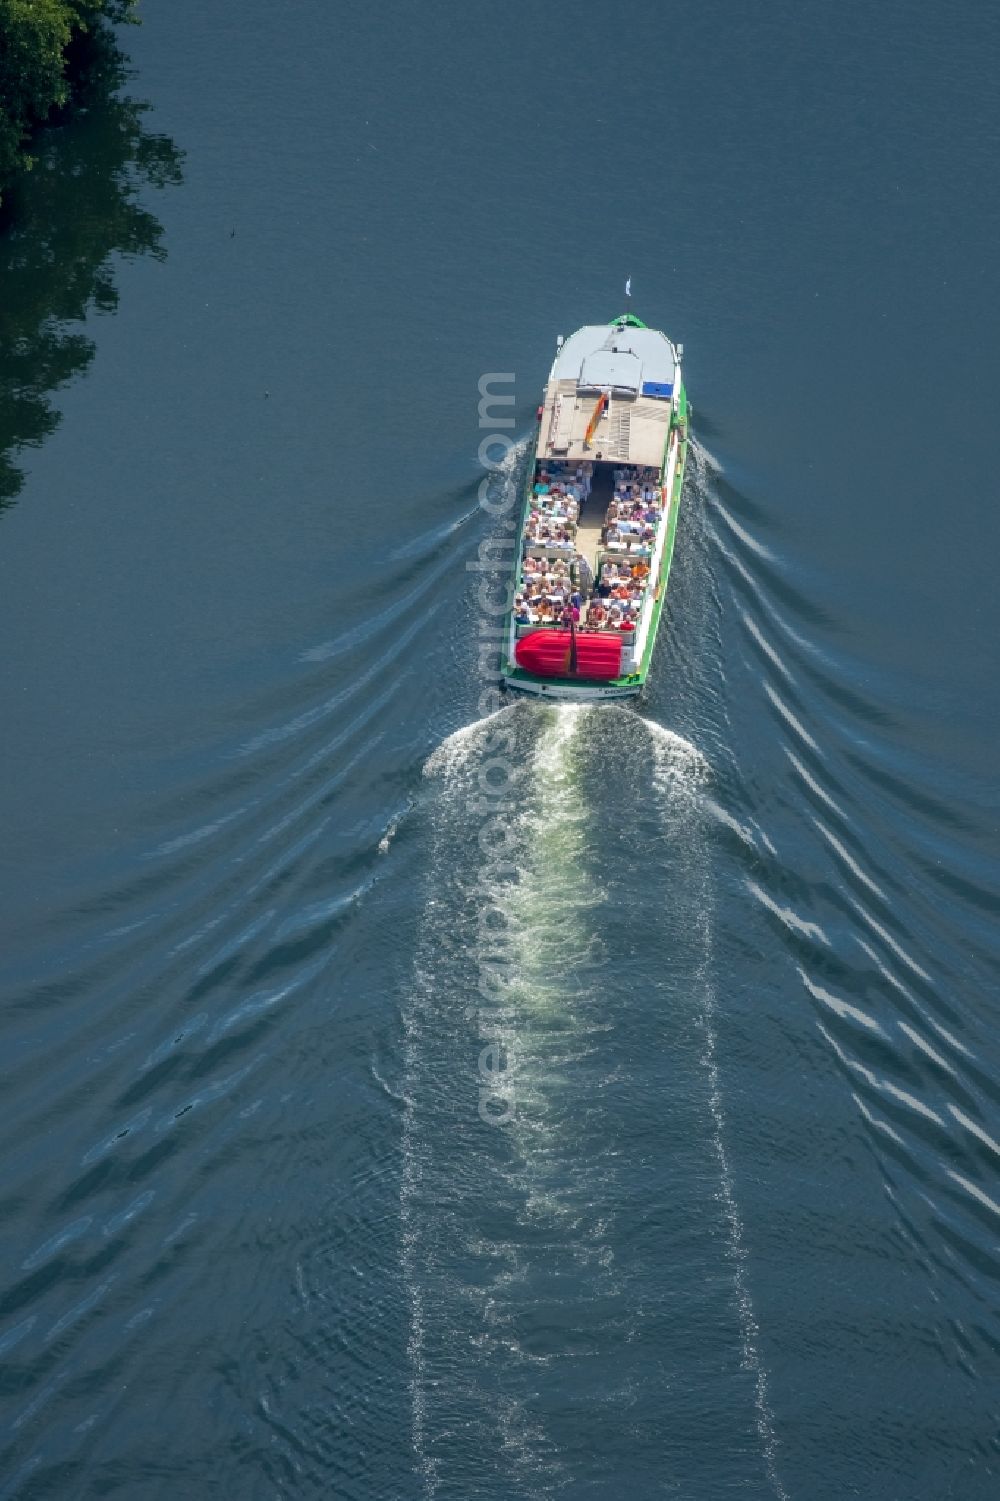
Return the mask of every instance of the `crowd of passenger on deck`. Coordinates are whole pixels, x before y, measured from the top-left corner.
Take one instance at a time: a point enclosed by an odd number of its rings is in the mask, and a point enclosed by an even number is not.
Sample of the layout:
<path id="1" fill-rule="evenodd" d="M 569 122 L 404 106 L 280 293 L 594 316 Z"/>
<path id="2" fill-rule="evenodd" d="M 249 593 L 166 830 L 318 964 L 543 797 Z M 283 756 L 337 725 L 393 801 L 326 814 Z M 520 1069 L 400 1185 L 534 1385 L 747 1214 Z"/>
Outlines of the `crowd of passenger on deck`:
<path id="1" fill-rule="evenodd" d="M 645 467 L 640 469 L 616 470 L 614 477 L 614 496 L 607 509 L 602 541 L 609 550 L 648 554 L 652 549 L 661 513 L 661 493 L 658 482 L 658 473 L 655 468 Z"/>
<path id="2" fill-rule="evenodd" d="M 549 461 L 541 466 L 533 486 L 525 532 L 526 540 L 532 545 L 569 550 L 574 548 L 577 522 L 581 506 L 589 493 L 593 466 L 588 462 Z"/>
<path id="3" fill-rule="evenodd" d="M 614 496 L 607 509 L 598 556 L 599 575 L 595 583 L 588 562 L 576 550 L 577 520 L 591 488 L 593 464 L 551 460 L 541 463 L 530 497 L 521 574 L 514 602 L 514 621 L 520 627 L 549 624 L 628 632 L 636 629 L 649 584 L 651 555 L 663 506 L 658 471 L 654 468 L 616 469 L 614 475 Z"/>

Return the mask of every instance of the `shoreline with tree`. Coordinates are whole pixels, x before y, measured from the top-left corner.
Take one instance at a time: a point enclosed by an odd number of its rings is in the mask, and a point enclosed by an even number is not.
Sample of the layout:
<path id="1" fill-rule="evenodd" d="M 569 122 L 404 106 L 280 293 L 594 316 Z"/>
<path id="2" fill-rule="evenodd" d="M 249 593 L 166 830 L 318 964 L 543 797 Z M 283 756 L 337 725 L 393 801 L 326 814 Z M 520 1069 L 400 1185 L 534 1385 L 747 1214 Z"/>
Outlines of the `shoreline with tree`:
<path id="1" fill-rule="evenodd" d="M 88 77 L 114 43 L 112 25 L 135 20 L 136 0 L 0 0 L 0 214 L 9 217 L 9 191 L 36 163 L 31 149 L 37 134 L 44 126 L 59 123 L 86 91 Z"/>

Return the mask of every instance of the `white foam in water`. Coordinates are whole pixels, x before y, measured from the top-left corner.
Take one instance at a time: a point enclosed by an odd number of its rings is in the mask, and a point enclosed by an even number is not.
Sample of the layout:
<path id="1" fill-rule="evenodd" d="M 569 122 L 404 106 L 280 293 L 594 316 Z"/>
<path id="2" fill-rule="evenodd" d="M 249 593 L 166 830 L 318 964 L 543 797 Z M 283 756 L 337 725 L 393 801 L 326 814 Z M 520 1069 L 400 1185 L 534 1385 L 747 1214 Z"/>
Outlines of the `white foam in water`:
<path id="1" fill-rule="evenodd" d="M 774 552 L 749 533 L 716 498 L 716 508 L 724 523 L 739 540 L 752 552 L 766 560 L 772 561 L 776 558 Z"/>
<path id="2" fill-rule="evenodd" d="M 398 829 L 398 819 L 391 820 L 377 846 L 377 852 L 382 855 L 388 854 L 393 839 Z"/>
<path id="3" fill-rule="evenodd" d="M 503 1456 L 511 1494 L 547 1493 L 566 1484 L 563 1461 L 536 1414 L 512 1391 L 496 1392 L 492 1373 L 501 1355 L 515 1380 L 539 1356 L 520 1345 L 514 1315 L 523 1278 L 530 1274 L 535 1253 L 517 1231 L 499 1243 L 480 1225 L 477 1194 L 469 1196 L 465 1220 L 455 1228 L 469 1250 L 496 1263 L 486 1281 L 461 1288 L 438 1262 L 440 1252 L 428 1214 L 443 1167 L 423 1104 L 442 1088 L 442 1069 L 456 1064 L 443 1054 L 456 1042 L 470 1053 L 457 1066 L 474 1068 L 479 1040 L 472 1022 L 454 1017 L 458 1005 L 466 1018 L 476 1014 L 439 964 L 439 903 L 448 904 L 447 888 L 432 879 L 418 952 L 414 992 L 405 1012 L 401 1212 L 403 1278 L 409 1305 L 411 1441 L 425 1501 L 432 1501 L 451 1481 L 439 1444 L 456 1402 L 496 1437 L 483 1459 L 493 1466 Z M 484 1189 L 492 1180 L 532 1221 L 555 1224 L 579 1239 L 580 1208 L 563 1170 L 577 1155 L 545 1107 L 567 1061 L 552 1054 L 550 1025 L 566 1022 L 565 1008 L 580 998 L 565 995 L 558 952 L 580 948 L 573 919 L 600 897 L 590 887 L 584 894 L 566 875 L 577 863 L 588 820 L 575 787 L 573 748 L 586 706 L 511 706 L 454 732 L 428 757 L 423 774 L 442 783 L 435 805 L 433 872 L 453 870 L 456 838 L 476 836 L 476 818 L 464 819 L 465 796 L 496 723 L 517 713 L 535 742 L 519 763 L 526 773 L 515 811 L 520 879 L 491 889 L 491 904 L 506 914 L 513 942 L 516 1006 L 509 1022 L 492 1021 L 490 1035 L 501 1043 L 508 1065 L 494 1092 L 498 1108 L 509 1093 L 515 1106 L 496 1162 L 489 1142 L 481 1164 Z M 470 1318 L 467 1351 L 441 1368 L 436 1351 L 443 1338 L 459 1337 Z M 587 1222 L 585 1250 L 597 1258 L 596 1226 Z"/>
<path id="4" fill-rule="evenodd" d="M 535 770 L 544 777 L 559 776 L 565 771 L 565 752 L 578 730 L 581 716 L 585 711 L 585 705 L 571 703 L 552 707 L 556 719 L 539 740 L 534 759 Z"/>
<path id="5" fill-rule="evenodd" d="M 386 826 L 377 847 L 377 853 L 384 856 L 388 853 L 401 825 L 413 810 L 414 802 L 412 798 L 408 798 L 403 806 L 393 814 Z"/>
<path id="6" fill-rule="evenodd" d="M 707 471 L 716 475 L 724 473 L 724 465 L 704 445 L 699 438 L 692 433 L 689 439 L 689 454 L 696 474 L 702 478 Z"/>
<path id="7" fill-rule="evenodd" d="M 439 1486 L 437 1462 L 427 1456 L 425 1440 L 426 1419 L 425 1332 L 424 1301 L 417 1273 L 420 1249 L 419 1231 L 414 1223 L 413 1200 L 420 1184 L 420 1168 L 414 1140 L 415 1120 L 413 1093 L 416 1083 L 416 1019 L 410 1016 L 405 1019 L 405 1063 L 404 1102 L 402 1132 L 402 1169 L 400 1190 L 401 1260 L 404 1287 L 409 1304 L 409 1328 L 407 1340 L 407 1355 L 410 1363 L 411 1443 L 425 1486 L 425 1497 L 433 1498 Z"/>
<path id="8" fill-rule="evenodd" d="M 506 1130 L 507 1155 L 502 1177 L 519 1207 L 509 1263 L 493 1281 L 489 1295 L 494 1334 L 526 1396 L 504 1395 L 496 1411 L 510 1473 L 506 1495 L 559 1495 L 572 1485 L 573 1473 L 556 1440 L 557 1418 L 550 1429 L 531 1394 L 539 1379 L 537 1370 L 558 1359 L 542 1329 L 540 1348 L 517 1337 L 525 1316 L 520 1300 L 538 1274 L 553 1275 L 564 1261 L 574 1266 L 573 1291 L 567 1290 L 564 1308 L 567 1319 L 573 1306 L 585 1326 L 594 1306 L 620 1295 L 621 1272 L 614 1262 L 602 1164 L 580 1154 L 572 1115 L 558 1104 L 573 1080 L 575 1068 L 595 1049 L 595 1028 L 603 1035 L 604 1023 L 591 991 L 569 975 L 591 937 L 593 912 L 605 902 L 602 889 L 582 875 L 591 819 L 579 773 L 586 753 L 584 738 L 589 719 L 601 711 L 580 703 L 531 707 L 530 722 L 542 725 L 529 757 L 524 798 L 518 820 L 519 880 L 494 890 L 493 903 L 505 911 L 513 937 L 514 1012 L 502 1035 L 509 1063 L 505 1085 L 515 1111 Z"/>
<path id="9" fill-rule="evenodd" d="M 694 796 L 709 778 L 710 766 L 702 752 L 688 740 L 654 721 L 640 717 L 651 742 L 654 756 L 654 776 L 660 790 Z"/>
<path id="10" fill-rule="evenodd" d="M 743 1365 L 753 1376 L 757 1428 L 768 1478 L 778 1501 L 789 1501 L 777 1469 L 777 1448 L 767 1372 L 760 1352 L 760 1334 L 747 1279 L 747 1254 L 733 1175 L 726 1147 L 726 1117 L 718 1064 L 715 1021 L 716 997 L 711 970 L 713 919 L 707 852 L 703 839 L 695 842 L 689 878 L 700 887 L 698 908 L 703 950 L 698 975 L 702 988 L 702 1025 L 705 1044 L 703 1058 L 708 1080 L 708 1102 L 713 1124 L 712 1145 L 719 1171 L 720 1199 L 726 1224 L 740 1323 Z M 687 823 L 692 814 L 700 819 L 699 794 L 709 775 L 709 764 L 695 746 L 652 721 L 642 720 L 650 736 L 654 759 L 654 783 L 661 798 L 661 809 L 671 824 L 679 813 Z M 692 822 L 691 831 L 697 831 L 697 822 Z"/>
<path id="11" fill-rule="evenodd" d="M 537 1022 L 542 1033 L 555 1018 L 565 1022 L 577 997 L 568 998 L 563 977 L 565 968 L 587 943 L 585 915 L 601 900 L 601 892 L 591 884 L 581 885 L 579 875 L 587 833 L 588 815 L 576 776 L 574 749 L 585 716 L 594 711 L 581 704 L 545 706 L 546 723 L 531 757 L 531 793 L 520 826 L 523 861 L 519 882 L 495 893 L 494 901 L 505 910 L 516 938 L 519 1026 L 511 1029 L 509 1088 L 522 1107 L 511 1126 L 520 1159 L 524 1193 L 529 1206 L 559 1214 L 557 1201 L 546 1188 L 547 1172 L 538 1165 L 551 1149 L 557 1159 L 561 1143 L 550 1140 L 544 1110 L 530 1108 L 543 1100 L 561 1069 L 541 1060 L 531 1032 Z M 531 1116 L 530 1126 L 520 1117 Z"/>
<path id="12" fill-rule="evenodd" d="M 411 1442 L 426 1501 L 433 1501 L 443 1482 L 440 1461 L 430 1450 L 430 1395 L 436 1383 L 427 1370 L 428 1293 L 433 1293 L 433 1283 L 427 1283 L 426 1227 L 419 1208 L 426 1170 L 434 1171 L 429 1144 L 420 1139 L 420 1122 L 417 1112 L 417 1093 L 430 1084 L 429 1072 L 434 1066 L 434 1058 L 427 1055 L 426 1036 L 431 1030 L 437 996 L 430 974 L 422 972 L 419 953 L 412 998 L 404 1011 L 404 1072 L 400 1201 L 402 1277 L 409 1306 L 407 1352 L 410 1368 Z M 516 706 L 510 705 L 454 731 L 433 751 L 424 764 L 423 776 L 440 781 L 443 799 L 442 808 L 454 807 L 454 797 L 466 786 L 466 778 L 479 762 L 486 736 L 501 718 L 518 712 Z M 446 823 L 434 830 L 433 878 L 439 868 L 452 862 L 451 830 Z M 438 897 L 429 895 L 424 917 L 422 940 L 434 948 Z M 509 1412 L 503 1419 L 504 1430 L 510 1440 L 514 1424 Z"/>
<path id="13" fill-rule="evenodd" d="M 577 737 L 588 713 L 620 717 L 623 740 L 637 734 L 648 739 L 654 762 L 653 783 L 669 834 L 684 838 L 691 853 L 690 878 L 697 888 L 701 946 L 697 978 L 713 1152 L 738 1314 L 742 1362 L 753 1382 L 755 1423 L 768 1480 L 777 1501 L 789 1501 L 777 1469 L 777 1449 L 767 1373 L 760 1350 L 760 1333 L 749 1288 L 745 1238 L 726 1141 L 727 1121 L 717 1054 L 716 998 L 712 974 L 713 919 L 704 803 L 711 772 L 707 759 L 689 740 L 620 706 L 549 705 L 542 711 L 547 719 L 530 759 L 530 793 L 519 816 L 528 860 L 520 882 L 498 896 L 519 920 L 536 923 L 522 938 L 520 1007 L 529 1026 L 522 1038 L 513 1026 L 507 1044 L 512 1088 L 527 1109 L 524 1127 L 512 1126 L 514 1155 L 507 1170 L 516 1174 L 528 1213 L 548 1219 L 562 1217 L 562 1194 L 547 1187 L 545 1166 L 563 1161 L 558 1142 L 546 1129 L 543 1095 L 551 1076 L 551 1059 L 534 1059 L 530 1021 L 567 1002 L 553 976 L 552 944 L 575 941 L 572 918 L 579 915 L 580 894 L 559 873 L 585 833 L 587 811 L 580 807 L 574 771 Z M 429 1278 L 427 1229 L 419 1209 L 434 1170 L 433 1143 L 421 1139 L 415 1096 L 436 1062 L 426 1043 L 444 997 L 419 974 L 405 1015 L 401 1191 L 402 1270 L 409 1306 L 408 1352 L 411 1372 L 411 1440 L 426 1501 L 432 1501 L 447 1483 L 432 1441 L 430 1418 L 438 1378 L 426 1362 L 430 1318 L 440 1319 L 445 1310 L 431 1307 L 436 1285 Z M 435 860 L 452 862 L 457 793 L 483 753 L 483 740 L 499 717 L 526 711 L 509 706 L 450 735 L 425 762 L 424 775 L 443 779 L 442 809 L 452 808 L 436 833 Z M 492 1414 L 500 1428 L 504 1452 L 515 1468 L 512 1486 L 526 1482 L 532 1494 L 566 1481 L 558 1455 L 518 1400 L 512 1397 Z M 514 1348 L 503 1314 L 505 1284 L 517 1284 L 519 1250 L 512 1244 L 486 1304 L 494 1313 L 479 1335 L 484 1349 Z M 426 940 L 433 948 L 435 897 L 429 896 Z M 536 900 L 538 881 L 553 883 L 544 903 Z M 448 1396 L 444 1387 L 435 1394 L 438 1407 Z M 570 905 L 562 912 L 552 893 Z"/>
<path id="14" fill-rule="evenodd" d="M 504 716 L 509 716 L 516 711 L 517 705 L 506 705 L 495 712 L 458 729 L 444 739 L 428 758 L 424 765 L 423 774 L 428 777 L 441 776 L 446 781 L 467 763 L 490 726 Z"/>

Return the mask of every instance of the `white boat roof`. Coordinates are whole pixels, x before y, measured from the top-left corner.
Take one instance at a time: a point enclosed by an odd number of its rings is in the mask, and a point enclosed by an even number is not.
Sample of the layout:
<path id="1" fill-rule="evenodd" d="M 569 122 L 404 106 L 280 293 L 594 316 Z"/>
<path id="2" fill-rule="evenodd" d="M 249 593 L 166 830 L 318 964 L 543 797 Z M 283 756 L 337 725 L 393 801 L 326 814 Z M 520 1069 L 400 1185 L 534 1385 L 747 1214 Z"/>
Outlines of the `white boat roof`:
<path id="1" fill-rule="evenodd" d="M 583 327 L 567 338 L 557 353 L 549 380 L 572 380 L 583 389 L 620 384 L 617 379 L 607 379 L 607 373 L 621 377 L 622 388 L 638 393 L 644 383 L 674 384 L 677 362 L 675 347 L 663 333 L 653 329 L 603 324 Z"/>

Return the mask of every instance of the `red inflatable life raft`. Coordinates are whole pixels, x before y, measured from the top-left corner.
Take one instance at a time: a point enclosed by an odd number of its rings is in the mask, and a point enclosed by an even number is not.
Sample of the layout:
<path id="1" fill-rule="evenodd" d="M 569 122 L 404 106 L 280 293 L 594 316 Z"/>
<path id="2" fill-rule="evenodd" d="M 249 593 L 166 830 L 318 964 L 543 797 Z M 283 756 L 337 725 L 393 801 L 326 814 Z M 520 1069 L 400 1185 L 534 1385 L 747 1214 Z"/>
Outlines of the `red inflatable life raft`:
<path id="1" fill-rule="evenodd" d="M 575 635 L 576 655 L 575 671 L 572 670 L 572 636 L 568 630 L 540 629 L 527 634 L 516 643 L 515 656 L 518 667 L 540 677 L 577 678 L 608 681 L 621 675 L 622 637 L 616 633 L 576 631 Z"/>

